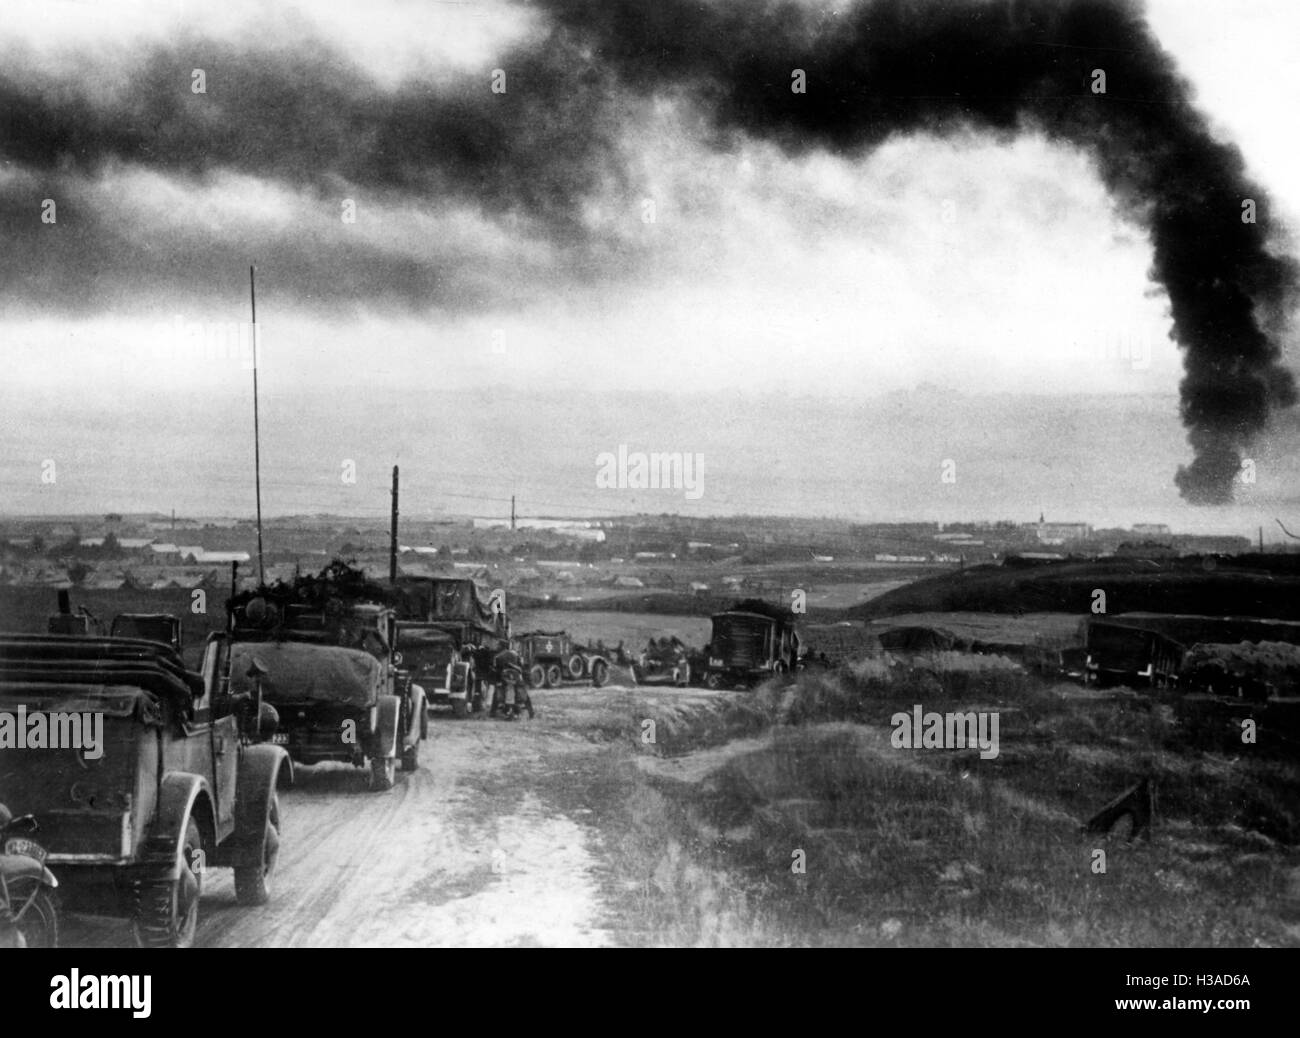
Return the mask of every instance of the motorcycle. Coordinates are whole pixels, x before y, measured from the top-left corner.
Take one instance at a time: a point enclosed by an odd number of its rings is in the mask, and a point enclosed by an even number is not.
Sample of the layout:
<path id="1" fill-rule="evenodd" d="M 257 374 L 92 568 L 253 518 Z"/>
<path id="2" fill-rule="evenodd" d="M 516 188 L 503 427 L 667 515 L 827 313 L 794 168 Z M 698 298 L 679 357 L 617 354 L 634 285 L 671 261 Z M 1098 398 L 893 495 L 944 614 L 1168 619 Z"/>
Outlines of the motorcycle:
<path id="1" fill-rule="evenodd" d="M 490 712 L 490 716 L 496 716 L 499 710 L 506 720 L 515 720 L 519 715 L 520 711 L 526 709 L 531 720 L 535 713 L 522 670 L 516 667 L 509 666 L 502 669 L 500 680 L 495 684 Z"/>
<path id="2" fill-rule="evenodd" d="M 58 886 L 57 881 L 44 864 L 48 852 L 32 837 L 40 828 L 30 814 L 16 819 L 5 805 L 0 804 L 0 930 L 0 948 L 58 947 L 58 921 L 53 892 Z"/>

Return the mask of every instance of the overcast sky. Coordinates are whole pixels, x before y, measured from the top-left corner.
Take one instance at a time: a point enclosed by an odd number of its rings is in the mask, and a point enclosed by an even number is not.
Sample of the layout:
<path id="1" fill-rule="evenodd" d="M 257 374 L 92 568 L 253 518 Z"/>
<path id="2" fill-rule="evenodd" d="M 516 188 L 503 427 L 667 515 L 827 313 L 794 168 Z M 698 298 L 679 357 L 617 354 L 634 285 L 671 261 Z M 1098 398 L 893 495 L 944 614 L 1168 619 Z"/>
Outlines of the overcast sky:
<path id="1" fill-rule="evenodd" d="M 0 291 L 6 404 L 52 393 L 68 408 L 91 402 L 116 407 L 132 423 L 159 392 L 247 395 L 248 373 L 238 328 L 248 315 L 247 264 L 256 262 L 267 399 L 311 389 L 484 385 L 811 393 L 850 398 L 927 385 L 979 392 L 1172 394 L 1183 373 L 1163 290 L 1148 280 L 1152 248 L 1145 232 L 1105 190 L 1087 156 L 1033 134 L 1002 142 L 976 134 L 904 137 L 852 157 L 733 134 L 721 145 L 698 99 L 685 91 L 621 92 L 583 46 L 556 36 L 542 6 L 496 2 L 198 3 L 191 0 L 0 0 L 0 103 L 11 129 L 0 142 Z M 1150 22 L 1220 133 L 1240 145 L 1251 175 L 1274 193 L 1274 222 L 1292 228 L 1300 211 L 1300 143 L 1292 129 L 1300 103 L 1300 9 L 1288 0 L 1151 0 Z M 42 120 L 66 146 L 43 150 Z M 506 70 L 506 95 L 491 92 L 495 68 Z M 43 200 L 55 200 L 58 223 L 42 223 Z M 203 69 L 206 93 L 193 93 L 194 69 Z"/>

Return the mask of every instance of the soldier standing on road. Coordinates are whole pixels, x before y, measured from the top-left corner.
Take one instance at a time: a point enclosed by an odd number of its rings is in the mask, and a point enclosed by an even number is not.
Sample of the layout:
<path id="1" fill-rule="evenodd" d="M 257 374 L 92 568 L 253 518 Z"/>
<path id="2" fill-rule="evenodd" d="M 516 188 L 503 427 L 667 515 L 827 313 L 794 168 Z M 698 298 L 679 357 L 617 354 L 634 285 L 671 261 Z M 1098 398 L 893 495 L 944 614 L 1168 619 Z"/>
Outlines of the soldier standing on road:
<path id="1" fill-rule="evenodd" d="M 500 687 L 504 689 L 505 697 L 502 707 L 503 717 L 512 720 L 516 718 L 520 708 L 526 708 L 531 720 L 535 715 L 527 687 L 523 680 L 523 665 L 521 657 L 511 648 L 506 648 L 497 653 L 493 660 L 493 668 L 494 678 Z M 498 699 L 495 695 L 490 714 L 495 716 L 499 703 Z M 516 695 L 522 696 L 522 702 L 516 703 Z"/>

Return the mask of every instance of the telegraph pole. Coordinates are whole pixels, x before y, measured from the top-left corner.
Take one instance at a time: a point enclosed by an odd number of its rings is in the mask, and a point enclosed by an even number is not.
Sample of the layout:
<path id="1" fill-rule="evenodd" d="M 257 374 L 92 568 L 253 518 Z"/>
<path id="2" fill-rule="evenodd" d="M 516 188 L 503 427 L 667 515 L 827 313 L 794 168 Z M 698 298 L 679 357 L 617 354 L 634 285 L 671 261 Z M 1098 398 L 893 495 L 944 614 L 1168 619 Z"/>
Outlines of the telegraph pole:
<path id="1" fill-rule="evenodd" d="M 397 579 L 398 533 L 398 520 L 399 512 L 398 508 L 399 490 L 399 467 L 395 465 L 392 470 L 390 556 L 390 572 L 389 577 L 390 583 L 395 584 Z"/>
<path id="2" fill-rule="evenodd" d="M 511 500 L 511 511 L 510 528 L 513 533 L 516 529 L 516 500 L 515 495 L 512 495 Z"/>

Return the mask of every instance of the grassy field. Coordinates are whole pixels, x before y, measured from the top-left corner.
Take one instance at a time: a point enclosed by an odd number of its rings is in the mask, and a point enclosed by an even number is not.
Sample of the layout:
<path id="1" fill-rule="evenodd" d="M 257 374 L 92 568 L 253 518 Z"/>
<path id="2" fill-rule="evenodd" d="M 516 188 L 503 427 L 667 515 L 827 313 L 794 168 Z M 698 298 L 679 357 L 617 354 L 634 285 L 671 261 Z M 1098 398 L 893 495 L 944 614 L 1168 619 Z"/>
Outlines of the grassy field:
<path id="1" fill-rule="evenodd" d="M 1088 614 L 1097 588 L 1107 592 L 1106 612 L 1113 613 L 1140 611 L 1300 619 L 1300 575 L 1296 569 L 1296 556 L 1258 556 L 1157 559 L 1119 558 L 1059 562 L 1042 565 L 984 565 L 918 580 L 847 610 L 850 617 L 865 618 L 911 613 L 960 611 L 998 613 L 1054 612 Z"/>
<path id="2" fill-rule="evenodd" d="M 669 745 L 642 746 L 623 724 L 579 780 L 585 803 L 595 803 L 610 837 L 608 888 L 634 943 L 710 945 L 1063 946 L 1300 946 L 1300 768 L 1296 756 L 1297 722 L 1280 707 L 1254 708 L 1258 742 L 1242 743 L 1243 708 L 1223 704 L 1159 703 L 1126 693 L 1103 695 L 1041 681 L 1003 659 L 945 654 L 900 668 L 872 659 L 830 674 L 807 675 L 792 689 L 765 688 L 754 694 L 743 723 L 680 724 Z M 918 703 L 928 710 L 998 710 L 1001 723 L 1000 754 L 986 761 L 975 750 L 898 750 L 890 742 L 890 716 Z M 1083 834 L 1080 823 L 1142 776 L 1155 783 L 1157 812 L 1150 840 Z"/>

